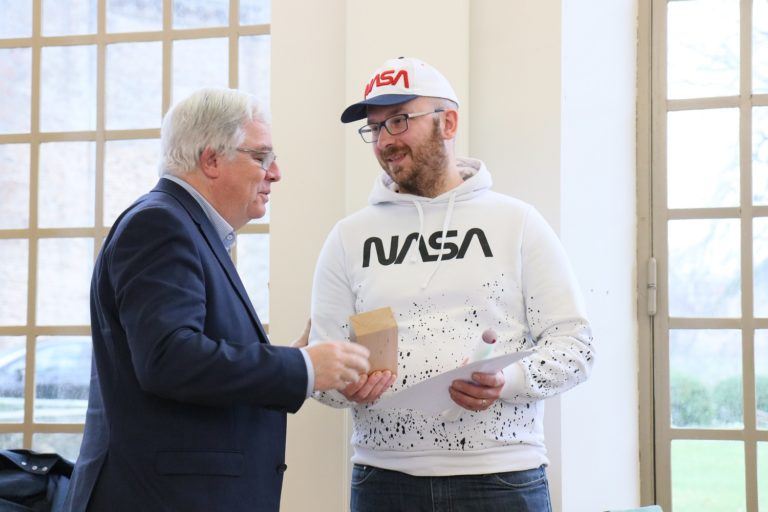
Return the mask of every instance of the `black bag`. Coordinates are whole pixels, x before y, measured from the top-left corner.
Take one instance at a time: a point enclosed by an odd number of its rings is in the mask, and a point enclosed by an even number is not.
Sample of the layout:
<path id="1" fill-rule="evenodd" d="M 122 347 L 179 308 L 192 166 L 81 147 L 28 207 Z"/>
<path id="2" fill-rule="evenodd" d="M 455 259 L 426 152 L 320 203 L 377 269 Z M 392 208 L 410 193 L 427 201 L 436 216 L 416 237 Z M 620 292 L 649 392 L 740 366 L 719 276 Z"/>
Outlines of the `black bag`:
<path id="1" fill-rule="evenodd" d="M 56 453 L 39 453 L 24 449 L 14 449 L 12 450 L 0 450 L 0 512 L 55 512 L 61 509 L 68 487 L 74 464 Z"/>

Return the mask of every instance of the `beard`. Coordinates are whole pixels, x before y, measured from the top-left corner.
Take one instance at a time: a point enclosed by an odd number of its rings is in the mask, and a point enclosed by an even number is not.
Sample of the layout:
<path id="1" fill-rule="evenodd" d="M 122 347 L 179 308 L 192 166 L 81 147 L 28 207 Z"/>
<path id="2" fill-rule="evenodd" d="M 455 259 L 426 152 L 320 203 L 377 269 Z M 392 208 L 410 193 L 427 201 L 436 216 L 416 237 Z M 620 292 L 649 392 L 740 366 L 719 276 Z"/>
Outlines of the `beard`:
<path id="1" fill-rule="evenodd" d="M 381 152 L 379 162 L 383 169 L 398 186 L 401 192 L 426 197 L 436 197 L 442 190 L 442 184 L 447 170 L 448 160 L 448 153 L 441 135 L 440 122 L 435 122 L 434 127 L 428 139 L 417 146 L 392 146 Z M 403 164 L 393 164 L 386 161 L 391 155 L 397 154 L 404 151 L 410 156 L 410 161 Z"/>

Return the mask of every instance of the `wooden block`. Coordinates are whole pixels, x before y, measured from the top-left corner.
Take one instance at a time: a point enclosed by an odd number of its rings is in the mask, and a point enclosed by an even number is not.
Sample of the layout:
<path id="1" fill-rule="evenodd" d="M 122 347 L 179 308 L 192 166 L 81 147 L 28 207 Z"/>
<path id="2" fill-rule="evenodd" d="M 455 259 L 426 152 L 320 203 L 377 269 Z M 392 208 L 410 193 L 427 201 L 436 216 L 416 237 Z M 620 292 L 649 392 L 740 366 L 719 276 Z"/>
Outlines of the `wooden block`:
<path id="1" fill-rule="evenodd" d="M 391 308 L 386 307 L 350 316 L 350 339 L 355 342 L 367 347 L 370 352 L 370 371 L 383 370 L 389 370 L 393 373 L 397 373 L 398 353 L 398 341 L 397 324 Z"/>

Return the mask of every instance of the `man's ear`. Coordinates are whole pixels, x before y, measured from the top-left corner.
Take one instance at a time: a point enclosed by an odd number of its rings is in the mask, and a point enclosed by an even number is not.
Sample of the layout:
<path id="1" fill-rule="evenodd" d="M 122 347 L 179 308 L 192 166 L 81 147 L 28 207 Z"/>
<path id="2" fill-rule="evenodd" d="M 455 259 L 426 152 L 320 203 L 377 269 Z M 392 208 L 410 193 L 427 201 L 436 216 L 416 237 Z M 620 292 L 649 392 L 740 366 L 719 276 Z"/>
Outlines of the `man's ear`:
<path id="1" fill-rule="evenodd" d="M 210 178 L 215 178 L 219 176 L 220 170 L 218 165 L 220 160 L 220 157 L 211 147 L 207 146 L 206 147 L 201 154 L 200 159 L 200 167 L 204 175 Z"/>
<path id="2" fill-rule="evenodd" d="M 443 137 L 446 139 L 452 139 L 456 137 L 458 126 L 458 111 L 454 109 L 447 109 L 443 115 L 444 119 L 443 126 Z"/>

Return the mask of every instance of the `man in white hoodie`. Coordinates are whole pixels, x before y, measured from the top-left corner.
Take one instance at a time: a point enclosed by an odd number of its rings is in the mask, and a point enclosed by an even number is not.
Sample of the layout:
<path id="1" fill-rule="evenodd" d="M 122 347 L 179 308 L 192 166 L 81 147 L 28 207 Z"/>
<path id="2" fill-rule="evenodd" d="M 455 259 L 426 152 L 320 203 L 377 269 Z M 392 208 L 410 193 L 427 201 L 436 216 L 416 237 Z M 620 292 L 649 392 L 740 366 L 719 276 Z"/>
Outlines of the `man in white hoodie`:
<path id="1" fill-rule="evenodd" d="M 344 123 L 368 119 L 358 132 L 371 147 L 384 172 L 376 178 L 367 207 L 338 222 L 324 244 L 314 276 L 310 344 L 349 336 L 349 316 L 387 306 L 393 310 L 398 326 L 398 372 L 376 371 L 341 391 L 316 393 L 317 400 L 335 407 L 352 407 L 354 423 L 351 510 L 355 512 L 430 511 L 551 511 L 545 468 L 548 462 L 543 435 L 544 399 L 561 393 L 586 380 L 593 364 L 592 336 L 583 301 L 568 260 L 556 235 L 533 206 L 491 190 L 491 175 L 480 160 L 454 157 L 454 141 L 458 125 L 458 99 L 449 82 L 436 69 L 417 59 L 401 58 L 385 61 L 365 86 L 364 99 L 348 107 L 340 117 Z M 447 392 L 462 412 L 455 417 L 409 409 L 370 409 L 383 392 L 397 392 L 463 364 L 488 327 L 497 333 L 496 354 L 533 350 L 532 354 L 496 373 L 473 373 L 471 382 L 454 381 Z"/>

